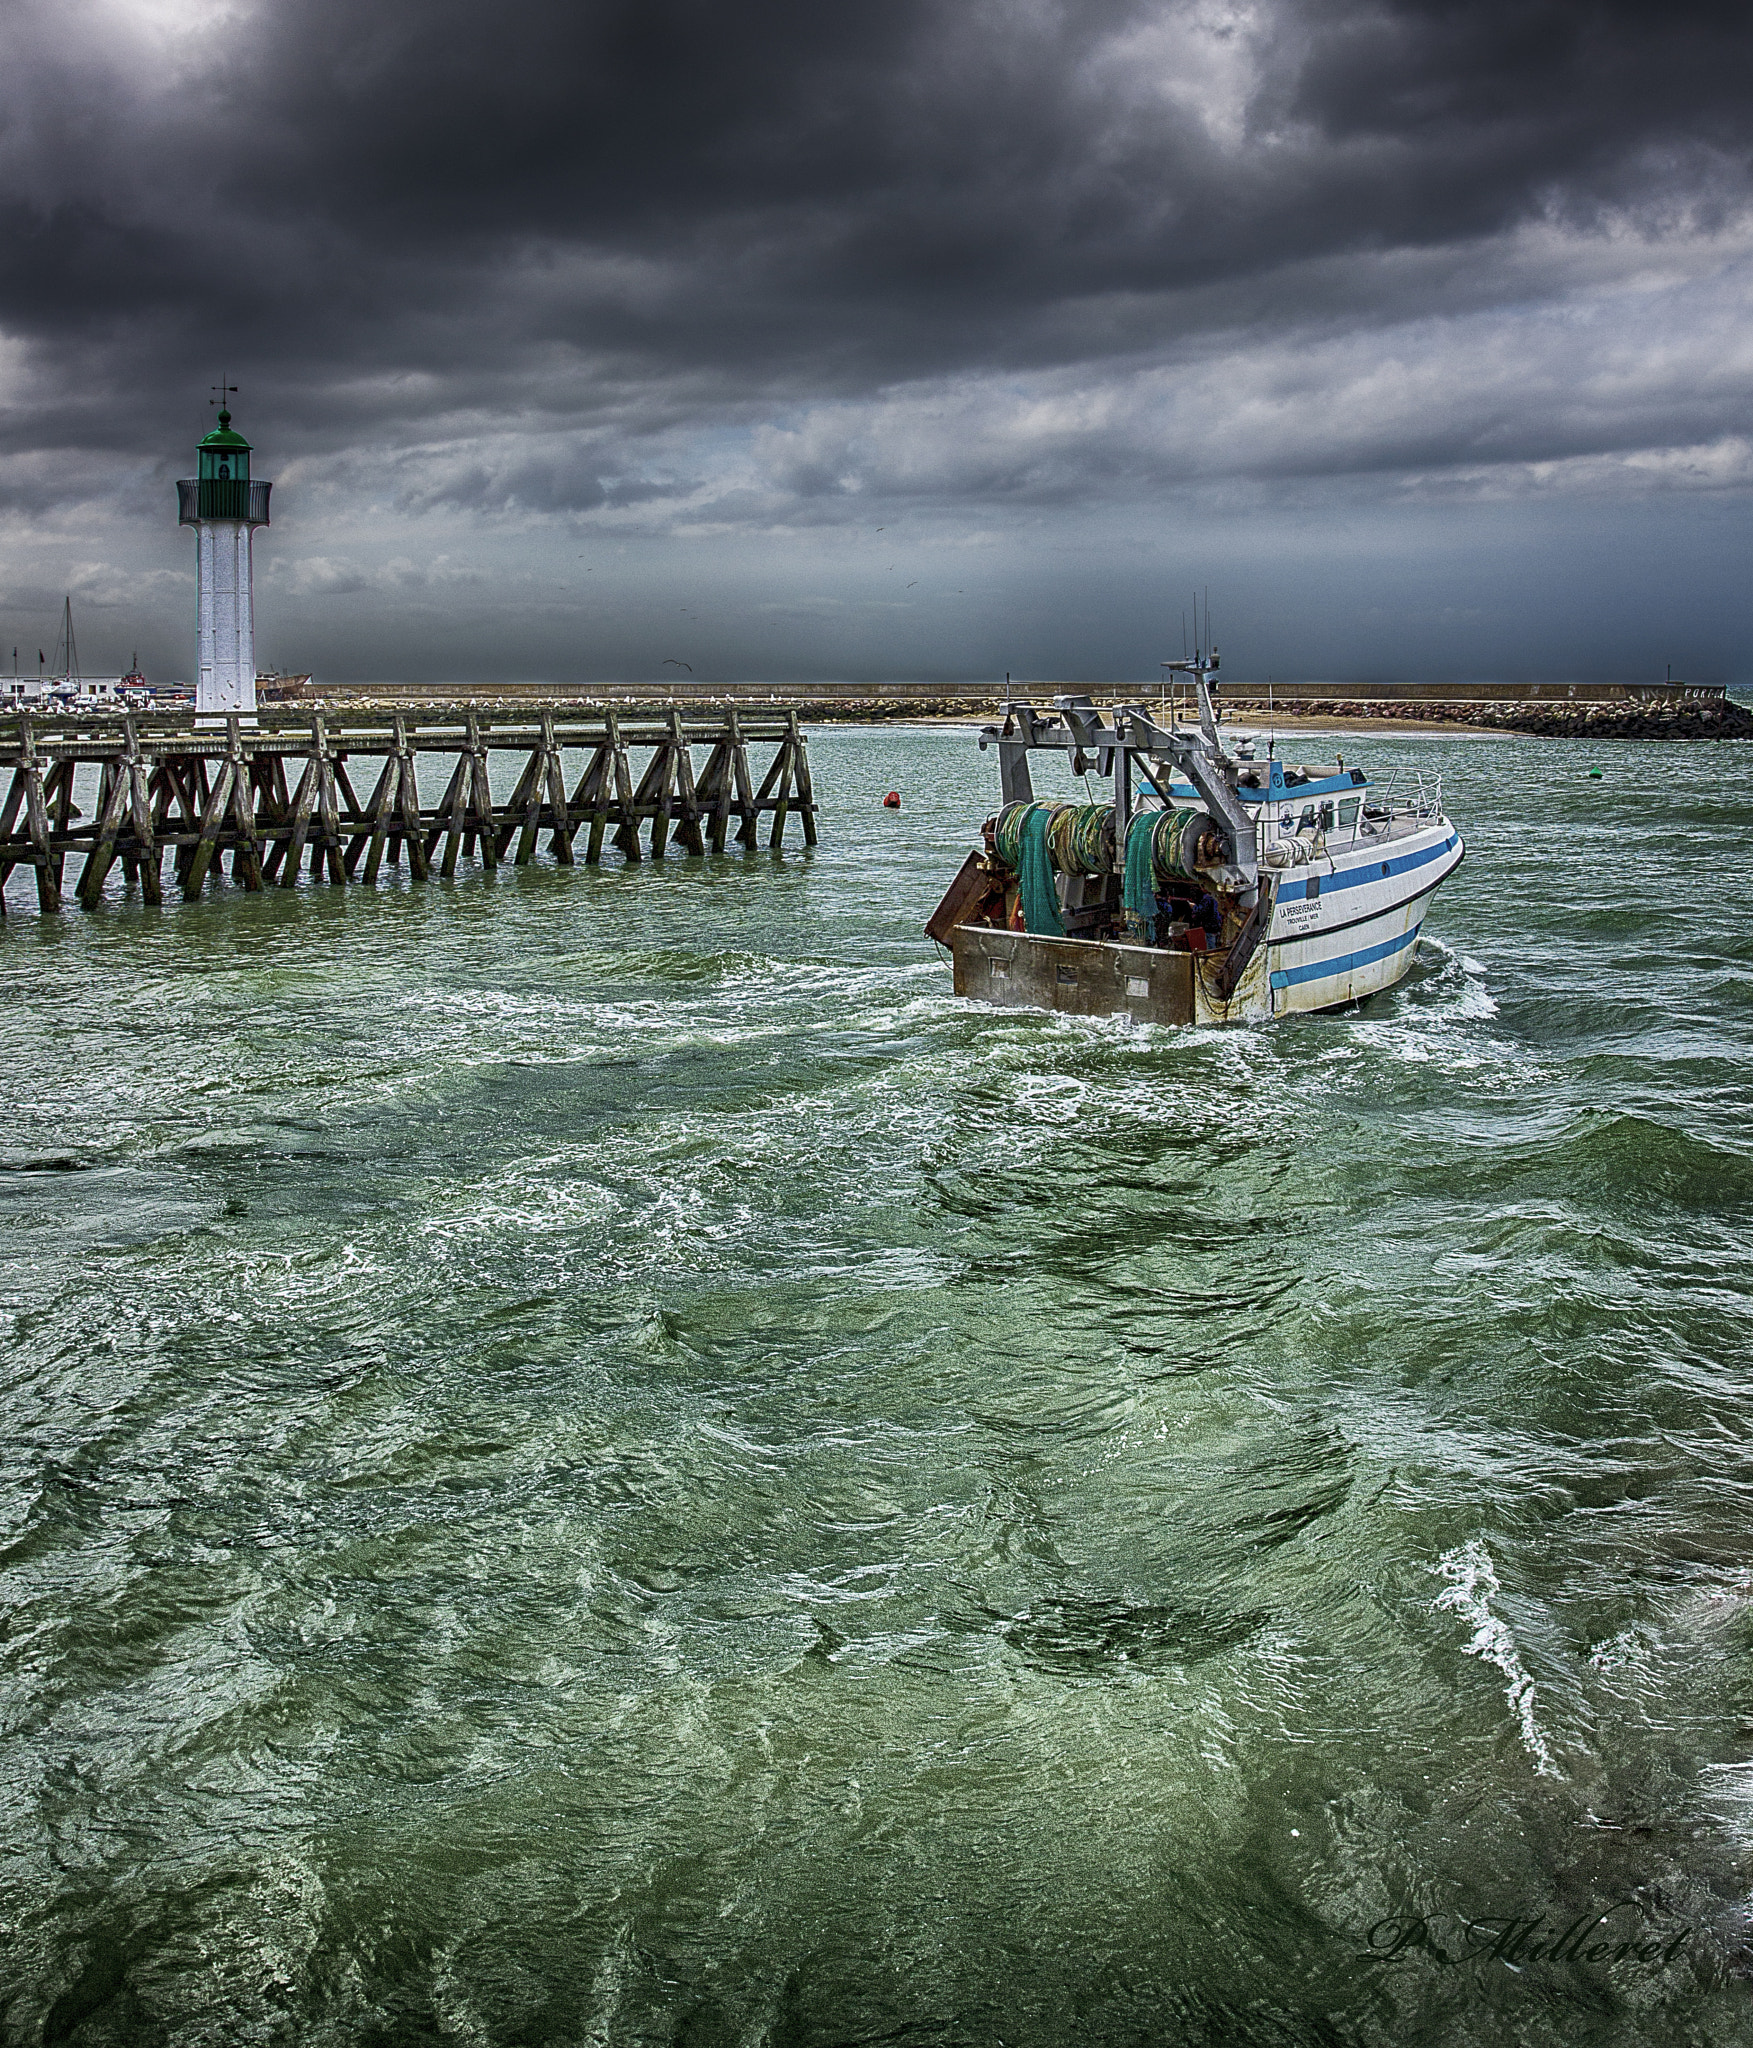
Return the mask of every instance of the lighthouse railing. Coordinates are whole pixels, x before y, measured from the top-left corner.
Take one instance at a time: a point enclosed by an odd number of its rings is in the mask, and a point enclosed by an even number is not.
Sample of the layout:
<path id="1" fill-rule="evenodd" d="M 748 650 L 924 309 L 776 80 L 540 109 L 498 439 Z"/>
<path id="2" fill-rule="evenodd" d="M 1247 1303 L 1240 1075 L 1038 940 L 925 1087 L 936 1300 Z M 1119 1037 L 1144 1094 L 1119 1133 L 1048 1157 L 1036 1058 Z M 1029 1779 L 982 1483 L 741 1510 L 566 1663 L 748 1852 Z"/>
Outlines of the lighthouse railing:
<path id="1" fill-rule="evenodd" d="M 202 520 L 229 519 L 243 520 L 256 527 L 269 524 L 269 496 L 272 486 L 268 480 L 219 479 L 178 479 L 179 525 L 193 525 Z"/>

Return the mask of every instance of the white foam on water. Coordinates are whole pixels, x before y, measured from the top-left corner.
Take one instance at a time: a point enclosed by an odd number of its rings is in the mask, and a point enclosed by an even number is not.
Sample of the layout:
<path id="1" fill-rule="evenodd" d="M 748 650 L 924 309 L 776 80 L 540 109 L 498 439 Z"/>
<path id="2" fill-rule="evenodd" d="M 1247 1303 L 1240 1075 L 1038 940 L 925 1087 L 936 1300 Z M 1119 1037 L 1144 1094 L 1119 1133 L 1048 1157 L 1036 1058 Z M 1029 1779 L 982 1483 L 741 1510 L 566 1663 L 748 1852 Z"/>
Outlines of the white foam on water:
<path id="1" fill-rule="evenodd" d="M 967 1261 L 945 1257 L 920 1248 L 896 1247 L 885 1249 L 861 1249 L 855 1258 L 836 1252 L 803 1263 L 799 1272 L 817 1279 L 857 1281 L 875 1291 L 898 1291 L 910 1294 L 950 1285 L 966 1274 Z"/>
<path id="2" fill-rule="evenodd" d="M 1486 985 L 1487 967 L 1475 958 L 1457 953 L 1439 938 L 1424 935 L 1419 939 L 1420 958 L 1432 963 L 1430 971 L 1417 979 L 1421 995 L 1449 998 L 1435 1014 L 1443 1021 L 1479 1021 L 1497 1016 L 1500 1008 Z"/>
<path id="3" fill-rule="evenodd" d="M 1466 977 L 1457 1001 L 1456 1015 L 1467 1021 L 1488 1019 L 1499 1015 L 1498 1003 L 1485 986 L 1481 972 L 1475 972 L 1463 961 Z"/>
<path id="4" fill-rule="evenodd" d="M 1490 1555 L 1481 1539 L 1476 1538 L 1444 1555 L 1434 1569 L 1451 1582 L 1448 1590 L 1436 1597 L 1435 1608 L 1456 1613 L 1472 1625 L 1473 1632 L 1464 1651 L 1496 1666 L 1507 1678 L 1506 1697 L 1518 1723 L 1522 1739 L 1541 1775 L 1559 1776 L 1555 1760 L 1535 1717 L 1536 1686 L 1519 1659 L 1513 1633 L 1490 1604 L 1502 1590 Z"/>
<path id="5" fill-rule="evenodd" d="M 1475 1028 L 1498 1017 L 1500 1007 L 1483 980 L 1484 967 L 1451 951 L 1439 941 L 1421 940 L 1425 971 L 1398 986 L 1399 999 L 1390 1015 L 1349 1019 L 1352 1040 L 1375 1056 L 1410 1065 L 1432 1065 L 1438 1072 L 1465 1074 L 1495 1068 L 1521 1074 L 1530 1064 L 1524 1048 L 1508 1037 Z"/>
<path id="6" fill-rule="evenodd" d="M 1588 1662 L 1595 1671 L 1605 1674 L 1647 1674 L 1651 1663 L 1651 1633 L 1645 1626 L 1635 1624 L 1618 1632 L 1615 1636 L 1600 1643 L 1590 1652 Z"/>
<path id="7" fill-rule="evenodd" d="M 863 995 L 886 992 L 899 982 L 940 982 L 948 970 L 936 957 L 913 961 L 885 961 L 861 965 L 848 960 L 760 958 L 742 962 L 722 976 L 722 984 L 728 988 L 751 989 L 768 1001 L 777 992 L 831 996 Z"/>

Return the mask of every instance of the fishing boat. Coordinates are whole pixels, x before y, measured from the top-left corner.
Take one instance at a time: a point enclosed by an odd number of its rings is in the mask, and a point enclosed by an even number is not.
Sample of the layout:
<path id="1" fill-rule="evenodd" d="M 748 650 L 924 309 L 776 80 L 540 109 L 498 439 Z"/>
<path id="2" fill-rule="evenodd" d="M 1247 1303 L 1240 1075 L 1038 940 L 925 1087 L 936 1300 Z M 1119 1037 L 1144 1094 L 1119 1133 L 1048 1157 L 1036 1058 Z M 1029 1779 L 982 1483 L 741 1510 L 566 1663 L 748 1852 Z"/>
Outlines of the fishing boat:
<path id="1" fill-rule="evenodd" d="M 1461 835 L 1443 812 L 1441 783 L 1378 791 L 1359 767 L 1286 763 L 1271 737 L 1220 727 L 1214 695 L 1220 658 L 1215 651 L 1162 665 L 1190 685 L 1189 718 L 1146 702 L 1103 713 L 1087 695 L 1058 695 L 1047 710 L 1007 699 L 1000 722 L 981 729 L 979 747 L 997 752 L 1001 802 L 925 929 L 951 953 L 956 994 L 985 1002 L 1169 1024 L 1249 1023 L 1348 1006 L 1393 986 L 1409 973 L 1434 892 L 1465 856 Z M 1028 763 L 1040 751 L 1067 755 L 1073 775 L 1113 782 L 1111 799 L 1096 803 L 1037 802 Z"/>

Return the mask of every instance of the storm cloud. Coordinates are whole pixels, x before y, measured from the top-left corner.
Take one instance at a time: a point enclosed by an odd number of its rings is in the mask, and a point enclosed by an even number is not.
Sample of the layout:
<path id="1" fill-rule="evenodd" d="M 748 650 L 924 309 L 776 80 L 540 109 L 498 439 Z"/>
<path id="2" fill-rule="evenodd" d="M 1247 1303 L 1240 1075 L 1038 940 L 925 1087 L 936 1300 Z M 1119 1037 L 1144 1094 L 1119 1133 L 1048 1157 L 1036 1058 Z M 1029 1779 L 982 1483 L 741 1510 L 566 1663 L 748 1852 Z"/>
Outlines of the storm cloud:
<path id="1" fill-rule="evenodd" d="M 0 528 L 5 626 L 26 634 L 66 586 L 185 672 L 185 551 L 165 513 L 212 383 L 227 371 L 278 498 L 259 573 L 268 656 L 335 674 L 635 673 L 680 650 L 704 673 L 1121 672 L 1153 658 L 1171 590 L 1216 578 L 1259 667 L 1608 668 L 1656 659 L 1619 599 L 1618 555 L 1690 577 L 1693 663 L 1738 672 L 1749 616 L 1735 562 L 1753 470 L 1752 36 L 1743 7 L 1544 4 L 930 4 L 602 5 L 76 0 L 13 9 L 0 91 Z M 1533 549 L 1585 567 L 1536 614 L 1503 595 Z M 697 613 L 687 649 L 656 645 L 661 623 Z M 1484 578 L 1500 592 L 1487 630 L 1466 592 Z M 1456 602 L 1425 603 L 1447 560 Z M 1348 594 L 1311 617 L 1309 588 Z"/>

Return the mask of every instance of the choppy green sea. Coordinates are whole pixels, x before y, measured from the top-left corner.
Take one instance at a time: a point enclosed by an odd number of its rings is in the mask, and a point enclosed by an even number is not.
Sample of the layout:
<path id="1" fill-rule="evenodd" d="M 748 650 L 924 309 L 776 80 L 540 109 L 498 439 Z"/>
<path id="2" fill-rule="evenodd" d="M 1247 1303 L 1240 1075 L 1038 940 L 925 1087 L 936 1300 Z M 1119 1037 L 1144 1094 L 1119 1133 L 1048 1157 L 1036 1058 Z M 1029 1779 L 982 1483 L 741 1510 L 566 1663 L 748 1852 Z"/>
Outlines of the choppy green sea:
<path id="1" fill-rule="evenodd" d="M 0 2041 L 23 2044 L 1208 2044 L 1753 2042 L 1746 1901 L 1753 1878 L 1753 903 L 1747 749 L 1384 734 L 1341 746 L 1379 772 L 1441 774 L 1470 856 L 1435 899 L 1414 976 L 1358 1012 L 1215 1034 L 997 1012 L 958 1002 L 921 925 L 992 800 L 993 766 L 961 732 L 831 730 L 813 737 L 820 851 L 285 892 L 39 918 L 15 876 L 1 946 Z"/>

